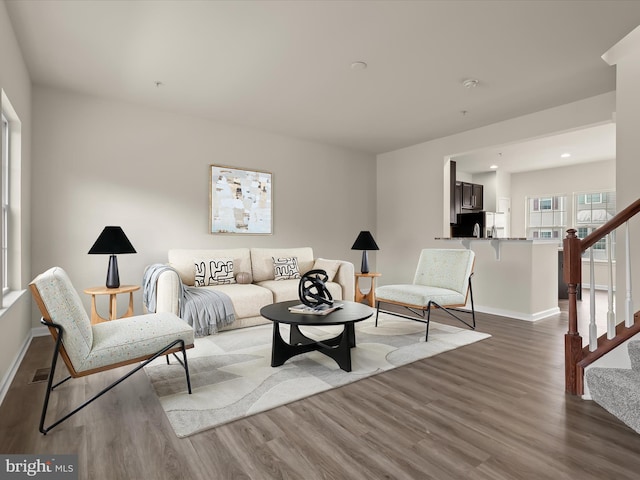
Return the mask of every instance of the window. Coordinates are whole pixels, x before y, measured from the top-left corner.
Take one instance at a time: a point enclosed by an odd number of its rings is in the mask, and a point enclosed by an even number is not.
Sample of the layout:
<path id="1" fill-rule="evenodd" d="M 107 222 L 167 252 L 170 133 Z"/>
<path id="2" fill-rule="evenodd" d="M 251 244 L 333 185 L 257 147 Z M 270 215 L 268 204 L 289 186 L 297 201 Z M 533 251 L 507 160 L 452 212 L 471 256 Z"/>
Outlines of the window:
<path id="1" fill-rule="evenodd" d="M 612 218 L 616 212 L 616 192 L 596 192 L 594 193 L 581 193 L 576 195 L 575 223 L 578 237 L 582 239 Z M 594 260 L 608 260 L 607 238 L 605 237 L 593 245 Z M 615 260 L 615 231 L 610 234 L 608 243 L 611 250 L 611 258 Z M 589 258 L 590 255 L 588 251 L 583 253 L 583 258 Z"/>
<path id="2" fill-rule="evenodd" d="M 540 198 L 538 202 L 539 202 L 539 210 L 552 210 L 552 199 L 550 198 Z"/>
<path id="3" fill-rule="evenodd" d="M 1 183 L 1 198 L 2 212 L 0 221 L 1 225 L 0 229 L 1 233 L 0 249 L 1 251 L 1 282 L 2 292 L 6 293 L 9 289 L 8 273 L 9 269 L 8 248 L 8 241 L 9 227 L 8 223 L 9 215 L 9 165 L 10 149 L 9 142 L 10 136 L 9 123 L 4 114 L 1 115 L 2 129 L 2 136 Z"/>
<path id="4" fill-rule="evenodd" d="M 577 196 L 579 205 L 594 204 L 601 204 L 602 202 L 602 193 L 596 193 L 592 194 L 580 194 Z"/>
<path id="5" fill-rule="evenodd" d="M 567 227 L 567 195 L 561 195 L 551 196 L 545 196 L 529 197 L 527 200 L 527 238 L 532 239 L 557 239 L 560 243 L 565 235 Z"/>
<path id="6" fill-rule="evenodd" d="M 20 207 L 21 145 L 21 131 L 22 127 L 19 117 L 6 95 L 4 90 L 0 89 L 0 178 L 0 288 L 0 306 L 6 308 L 19 297 L 22 277 L 21 266 L 20 229 L 21 223 Z"/>

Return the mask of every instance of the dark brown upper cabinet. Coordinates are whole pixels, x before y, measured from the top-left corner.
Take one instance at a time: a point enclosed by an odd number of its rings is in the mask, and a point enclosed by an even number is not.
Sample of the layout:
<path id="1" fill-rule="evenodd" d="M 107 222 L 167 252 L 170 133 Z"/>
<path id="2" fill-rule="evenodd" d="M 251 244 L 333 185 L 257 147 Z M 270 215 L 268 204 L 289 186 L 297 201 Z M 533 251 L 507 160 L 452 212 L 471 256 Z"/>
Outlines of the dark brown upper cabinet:
<path id="1" fill-rule="evenodd" d="M 450 182 L 450 224 L 454 226 L 457 222 L 457 214 L 473 211 L 478 211 L 483 209 L 483 185 L 457 181 L 456 162 L 452 160 L 450 162 L 450 174 L 449 178 Z"/>
<path id="2" fill-rule="evenodd" d="M 483 210 L 483 185 L 464 182 L 461 182 L 461 210 Z"/>

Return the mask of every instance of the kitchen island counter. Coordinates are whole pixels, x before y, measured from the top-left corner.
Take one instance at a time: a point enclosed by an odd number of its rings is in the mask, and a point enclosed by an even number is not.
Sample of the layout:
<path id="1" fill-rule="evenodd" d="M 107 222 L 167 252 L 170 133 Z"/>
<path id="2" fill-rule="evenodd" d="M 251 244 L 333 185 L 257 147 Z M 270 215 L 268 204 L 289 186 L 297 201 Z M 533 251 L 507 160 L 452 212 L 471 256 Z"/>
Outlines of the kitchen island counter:
<path id="1" fill-rule="evenodd" d="M 443 242 L 443 248 L 452 248 L 454 243 L 475 251 L 476 259 L 472 283 L 475 306 L 477 311 L 531 321 L 535 321 L 559 313 L 557 284 L 558 270 L 557 252 L 559 244 L 557 240 L 534 240 L 523 238 L 481 238 L 469 237 L 447 238 L 441 237 L 435 239 Z"/>

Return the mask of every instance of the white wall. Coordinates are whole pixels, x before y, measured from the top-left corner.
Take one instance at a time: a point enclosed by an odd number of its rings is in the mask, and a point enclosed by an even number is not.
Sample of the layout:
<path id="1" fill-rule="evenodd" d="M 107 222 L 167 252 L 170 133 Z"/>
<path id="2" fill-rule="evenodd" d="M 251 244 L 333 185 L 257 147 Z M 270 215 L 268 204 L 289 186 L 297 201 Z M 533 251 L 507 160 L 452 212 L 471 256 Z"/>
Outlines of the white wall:
<path id="1" fill-rule="evenodd" d="M 379 155 L 377 159 L 377 242 L 380 247 L 377 269 L 383 273 L 379 285 L 411 281 L 421 248 L 440 246 L 434 237 L 448 236 L 449 224 L 449 198 L 448 183 L 443 182 L 445 165 L 448 169 L 448 157 L 456 154 L 548 135 L 611 121 L 615 106 L 615 91 L 602 95 L 443 138 L 395 151 Z"/>
<path id="2" fill-rule="evenodd" d="M 617 195 L 617 204 L 620 209 L 632 203 L 640 198 L 640 187 L 638 181 L 640 177 L 640 91 L 638 87 L 640 80 L 640 27 L 638 27 L 610 50 L 605 57 L 616 69 L 617 96 L 616 101 L 616 137 L 617 165 L 616 173 Z M 639 242 L 640 234 L 640 216 L 636 215 L 630 225 L 631 239 L 631 270 L 634 276 L 632 293 L 635 305 L 634 311 L 640 310 L 640 256 Z M 626 259 L 622 239 L 619 239 L 618 255 L 621 266 Z M 625 312 L 624 296 L 618 295 L 616 300 L 617 312 Z M 619 268 L 617 272 L 617 285 L 625 285 L 625 269 Z"/>
<path id="3" fill-rule="evenodd" d="M 616 160 L 606 160 L 580 165 L 580 175 L 576 176 L 576 168 L 568 167 L 562 167 L 537 171 L 512 174 L 512 225 L 511 230 L 514 237 L 526 237 L 526 200 L 527 196 L 550 195 L 566 194 L 569 198 L 567 214 L 568 223 L 567 228 L 575 228 L 574 220 L 575 216 L 574 207 L 572 198 L 575 193 L 611 190 L 616 190 Z M 604 262 L 594 262 L 594 275 L 596 288 L 605 288 L 609 283 L 608 277 L 609 273 L 608 264 Z M 589 262 L 584 259 L 582 269 L 583 286 L 591 285 Z M 617 203 L 618 210 L 627 205 Z"/>
<path id="4" fill-rule="evenodd" d="M 140 284 L 145 265 L 166 261 L 169 248 L 285 247 L 312 246 L 317 257 L 348 259 L 358 265 L 362 252 L 349 250 L 360 230 L 375 230 L 375 160 L 373 156 L 274 134 L 224 125 L 200 118 L 179 115 L 38 86 L 34 89 L 33 270 L 39 272 L 54 265 L 63 266 L 78 289 L 105 284 L 108 256 L 86 254 L 105 225 L 121 225 L 138 253 L 134 255 L 120 255 L 118 259 L 121 284 Z M 211 235 L 209 231 L 209 164 L 225 165 L 273 172 L 274 234 L 269 236 Z M 141 312 L 141 293 L 136 293 L 136 313 Z M 119 303 L 119 309 L 125 310 L 124 297 Z M 82 295 L 88 309 L 90 297 Z"/>
<path id="5" fill-rule="evenodd" d="M 579 175 L 576 175 L 576 168 L 571 166 L 512 174 L 511 179 L 512 207 L 512 235 L 518 237 L 526 237 L 526 198 L 530 196 L 549 195 L 569 195 L 568 228 L 576 227 L 573 223 L 574 216 L 571 199 L 574 193 L 612 190 L 616 190 L 616 160 L 605 160 L 584 164 L 579 167 Z M 618 209 L 627 205 L 618 203 Z"/>
<path id="6" fill-rule="evenodd" d="M 473 178 L 473 174 L 461 171 L 457 171 L 456 174 L 456 180 L 459 181 L 470 183 L 474 182 Z"/>
<path id="7" fill-rule="evenodd" d="M 640 27 L 638 27 L 607 52 L 603 57 L 610 65 L 616 65 L 616 190 L 618 211 L 640 198 L 640 188 L 638 182 L 640 175 L 640 136 L 638 131 L 640 124 L 640 92 L 637 87 L 640 82 Z M 640 216 L 636 215 L 629 223 L 631 240 L 630 244 L 633 306 L 631 314 L 640 310 L 640 288 L 638 280 L 640 273 L 640 244 L 637 239 L 640 238 Z M 589 368 L 599 367 L 610 368 L 630 368 L 630 361 L 627 349 L 628 342 L 640 340 L 640 335 L 636 335 L 596 361 Z M 616 320 L 621 321 L 626 318 L 625 295 L 617 294 L 616 299 Z M 625 243 L 623 237 L 624 228 L 622 228 L 618 237 L 617 259 L 620 266 L 626 263 Z M 616 284 L 626 288 L 625 268 L 618 268 L 616 274 Z M 585 383 L 585 397 L 590 398 L 589 387 Z M 587 337 L 587 332 L 582 332 L 583 337 Z"/>
<path id="8" fill-rule="evenodd" d="M 511 174 L 503 171 L 498 170 L 496 173 L 496 211 L 500 211 L 500 198 L 507 198 L 511 199 L 512 194 L 511 191 Z"/>
<path id="9" fill-rule="evenodd" d="M 0 1 L 0 88 L 4 91 L 21 123 L 21 170 L 19 174 L 21 215 L 13 220 L 18 230 L 12 238 L 17 242 L 14 246 L 21 254 L 20 272 L 15 287 L 19 290 L 25 289 L 31 278 L 30 231 L 31 114 L 31 82 L 7 13 L 5 3 Z M 31 297 L 26 291 L 8 308 L 0 309 L 0 382 L 0 402 L 7 385 L 11 371 L 16 366 L 15 361 L 24 350 L 30 337 L 31 325 Z"/>
<path id="10" fill-rule="evenodd" d="M 473 183 L 475 183 L 483 185 L 483 211 L 494 212 L 498 210 L 496 208 L 497 204 L 497 199 L 496 195 L 497 191 L 497 172 L 494 171 L 476 174 L 473 175 Z"/>

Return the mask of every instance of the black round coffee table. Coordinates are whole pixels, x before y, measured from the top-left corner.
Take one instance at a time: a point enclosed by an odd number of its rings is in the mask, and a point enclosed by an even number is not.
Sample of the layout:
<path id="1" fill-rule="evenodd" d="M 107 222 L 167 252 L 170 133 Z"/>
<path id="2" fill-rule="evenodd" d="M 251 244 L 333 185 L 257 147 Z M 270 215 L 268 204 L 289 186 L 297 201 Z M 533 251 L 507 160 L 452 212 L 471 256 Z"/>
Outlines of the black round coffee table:
<path id="1" fill-rule="evenodd" d="M 299 300 L 272 304 L 262 308 L 260 314 L 273 322 L 272 351 L 271 367 L 283 365 L 286 361 L 294 356 L 312 351 L 317 351 L 334 359 L 340 367 L 347 372 L 351 371 L 351 349 L 356 345 L 354 324 L 372 316 L 375 311 L 367 305 L 343 300 L 335 302 L 343 304 L 342 308 L 325 315 L 291 313 L 288 308 L 300 304 Z M 301 332 L 299 326 L 312 326 L 335 325 L 343 325 L 344 329 L 338 336 L 325 340 L 317 341 L 306 336 Z M 286 343 L 280 335 L 279 323 L 290 324 L 290 342 Z"/>

